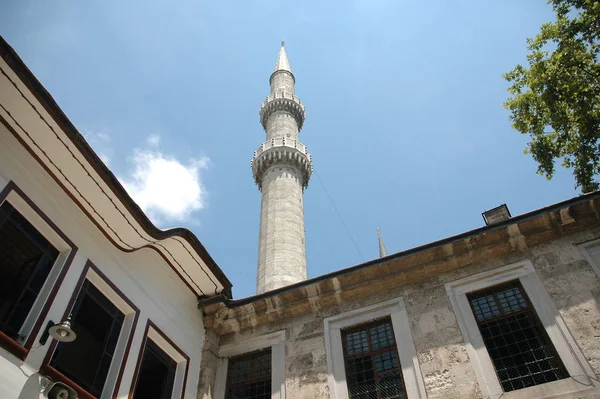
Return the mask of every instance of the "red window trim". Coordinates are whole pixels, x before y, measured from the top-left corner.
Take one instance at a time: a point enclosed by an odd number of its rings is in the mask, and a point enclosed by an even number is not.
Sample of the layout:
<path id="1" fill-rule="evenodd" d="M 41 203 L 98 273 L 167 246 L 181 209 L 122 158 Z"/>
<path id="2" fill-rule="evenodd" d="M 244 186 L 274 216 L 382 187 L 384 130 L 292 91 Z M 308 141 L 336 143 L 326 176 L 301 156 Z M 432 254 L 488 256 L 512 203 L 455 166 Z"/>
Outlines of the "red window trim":
<path id="1" fill-rule="evenodd" d="M 7 185 L 0 192 L 0 204 L 2 204 L 13 191 L 29 205 L 36 214 L 63 240 L 64 240 L 71 249 L 51 290 L 48 297 L 29 334 L 26 343 L 22 344 L 14 340 L 0 332 L 0 346 L 15 356 L 22 361 L 25 360 L 35 341 L 60 287 L 69 269 L 78 250 L 74 244 L 51 220 L 13 181 L 9 181 Z"/>
<path id="2" fill-rule="evenodd" d="M 91 269 L 114 291 L 133 309 L 135 314 L 131 329 L 126 346 L 121 362 L 114 389 L 111 396 L 112 399 L 117 399 L 118 394 L 133 339 L 137 326 L 140 312 L 138 307 L 118 288 L 88 259 L 85 265 L 75 288 L 63 315 L 62 319 L 66 319 L 70 313 L 85 281 L 89 270 Z M 53 340 L 40 368 L 42 374 L 46 373 L 57 380 L 66 384 L 78 392 L 78 394 L 87 399 L 92 399 L 97 398 L 55 369 L 49 364 L 51 360 L 57 345 L 57 341 Z"/>
<path id="3" fill-rule="evenodd" d="M 21 360 L 25 359 L 29 351 L 28 349 L 2 332 L 0 332 L 0 347 L 6 350 Z"/>
<path id="4" fill-rule="evenodd" d="M 40 373 L 51 378 L 54 381 L 59 381 L 66 384 L 77 392 L 78 398 L 89 399 L 96 399 L 96 397 L 92 395 L 84 389 L 64 375 L 54 368 L 48 364 L 44 364 L 40 369 Z"/>
<path id="5" fill-rule="evenodd" d="M 182 399 L 184 398 L 187 381 L 190 362 L 189 356 L 165 334 L 155 323 L 148 319 L 146 325 L 143 339 L 140 347 L 137 361 L 132 381 L 130 387 L 128 398 L 129 399 L 133 397 L 138 375 L 147 341 L 149 337 L 149 332 L 150 328 L 154 329 L 157 333 L 185 359 L 186 365 L 184 373 L 184 379 L 182 387 L 181 398 Z"/>

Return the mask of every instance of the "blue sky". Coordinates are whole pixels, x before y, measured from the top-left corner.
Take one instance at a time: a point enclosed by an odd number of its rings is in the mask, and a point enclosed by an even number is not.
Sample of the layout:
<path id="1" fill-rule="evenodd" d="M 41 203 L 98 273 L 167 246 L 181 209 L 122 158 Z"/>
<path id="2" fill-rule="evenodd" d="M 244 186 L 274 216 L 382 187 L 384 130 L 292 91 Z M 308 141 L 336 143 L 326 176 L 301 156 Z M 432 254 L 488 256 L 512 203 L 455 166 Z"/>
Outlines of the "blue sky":
<path id="1" fill-rule="evenodd" d="M 397 252 L 482 226 L 481 212 L 506 202 L 513 216 L 576 196 L 571 172 L 560 168 L 552 182 L 537 174 L 535 161 L 523 153 L 528 138 L 511 129 L 508 113 L 502 106 L 508 95 L 502 74 L 526 59 L 525 39 L 536 34 L 541 24 L 553 18 L 550 7 L 542 0 L 450 1 L 380 0 L 276 2 L 272 1 L 189 1 L 107 0 L 100 2 L 9 0 L 0 4 L 0 34 L 11 44 L 81 132 L 160 227 L 185 226 L 193 230 L 234 284 L 234 298 L 249 296 L 255 293 L 260 195 L 252 179 L 250 164 L 253 151 L 266 139 L 258 119 L 259 104 L 269 92 L 268 81 L 283 39 L 296 77 L 296 93 L 307 106 L 307 119 L 300 137 L 312 153 L 315 168 L 357 244 L 357 251 L 316 175 L 304 195 L 309 278 L 378 257 L 376 226 L 380 226 L 389 253 Z"/>

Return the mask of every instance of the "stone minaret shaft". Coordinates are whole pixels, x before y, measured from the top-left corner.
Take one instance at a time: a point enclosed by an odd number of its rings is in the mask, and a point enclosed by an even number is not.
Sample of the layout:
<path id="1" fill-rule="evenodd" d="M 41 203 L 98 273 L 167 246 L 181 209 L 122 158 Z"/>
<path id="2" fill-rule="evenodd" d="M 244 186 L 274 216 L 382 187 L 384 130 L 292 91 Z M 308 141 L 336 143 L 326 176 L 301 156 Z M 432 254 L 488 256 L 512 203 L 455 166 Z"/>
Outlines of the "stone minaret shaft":
<path id="1" fill-rule="evenodd" d="M 270 78 L 271 93 L 261 105 L 260 113 L 260 121 L 266 133 L 266 141 L 255 151 L 252 163 L 252 168 L 255 181 L 262 194 L 259 241 L 257 288 L 258 294 L 305 280 L 307 276 L 303 200 L 303 191 L 307 187 L 312 171 L 311 157 L 305 146 L 297 139 L 305 119 L 305 109 L 299 98 L 294 95 L 295 80 L 282 42 L 275 69 Z"/>

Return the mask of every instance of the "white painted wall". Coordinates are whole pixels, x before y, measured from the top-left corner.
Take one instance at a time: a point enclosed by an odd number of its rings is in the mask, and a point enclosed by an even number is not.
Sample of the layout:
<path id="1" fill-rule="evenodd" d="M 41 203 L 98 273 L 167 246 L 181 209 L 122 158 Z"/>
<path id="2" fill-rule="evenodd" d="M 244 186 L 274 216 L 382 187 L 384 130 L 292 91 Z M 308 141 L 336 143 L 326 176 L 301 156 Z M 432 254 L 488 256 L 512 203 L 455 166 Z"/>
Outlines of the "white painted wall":
<path id="1" fill-rule="evenodd" d="M 185 399 L 196 398 L 204 330 L 201 315 L 194 295 L 154 250 L 145 249 L 132 253 L 125 253 L 115 248 L 88 219 L 62 190 L 1 124 L 0 126 L 0 190 L 11 180 L 75 243 L 79 250 L 44 321 L 43 326 L 48 320 L 59 321 L 65 310 L 86 262 L 90 259 L 140 310 L 140 317 L 136 326 L 132 344 L 124 372 L 118 398 L 124 398 L 128 396 L 148 317 L 177 345 L 190 357 L 190 363 L 186 386 Z M 0 399 L 39 398 L 39 377 L 36 373 L 42 362 L 50 345 L 50 339 L 43 347 L 37 347 L 39 336 L 24 363 L 0 348 Z"/>

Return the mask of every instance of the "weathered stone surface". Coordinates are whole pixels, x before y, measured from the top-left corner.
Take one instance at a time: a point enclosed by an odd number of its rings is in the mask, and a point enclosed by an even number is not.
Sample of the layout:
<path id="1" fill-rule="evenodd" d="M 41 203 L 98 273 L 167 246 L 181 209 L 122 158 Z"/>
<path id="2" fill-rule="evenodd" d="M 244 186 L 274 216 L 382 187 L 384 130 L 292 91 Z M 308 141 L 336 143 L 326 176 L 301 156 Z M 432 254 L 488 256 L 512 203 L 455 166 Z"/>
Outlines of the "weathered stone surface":
<path id="1" fill-rule="evenodd" d="M 600 280 L 575 245 L 600 237 L 599 215 L 591 201 L 547 215 L 495 232 L 467 237 L 427 250 L 336 276 L 237 306 L 233 305 L 222 311 L 222 319 L 216 328 L 220 335 L 220 344 L 235 342 L 281 330 L 286 330 L 286 398 L 329 398 L 328 375 L 323 318 L 399 297 L 403 297 L 428 398 L 478 398 L 482 397 L 463 337 L 445 289 L 445 283 L 527 259 L 531 261 L 539 278 L 596 375 L 600 375 Z M 592 399 L 600 396 L 595 394 L 580 397 Z M 576 221 L 564 224 L 569 215 Z"/>
<path id="2" fill-rule="evenodd" d="M 197 395 L 198 399 L 212 399 L 213 397 L 214 384 L 216 377 L 217 367 L 219 360 L 218 354 L 219 338 L 214 330 L 207 330 L 205 336 L 203 347 L 201 363 L 200 376 L 198 384 L 198 393 Z"/>

